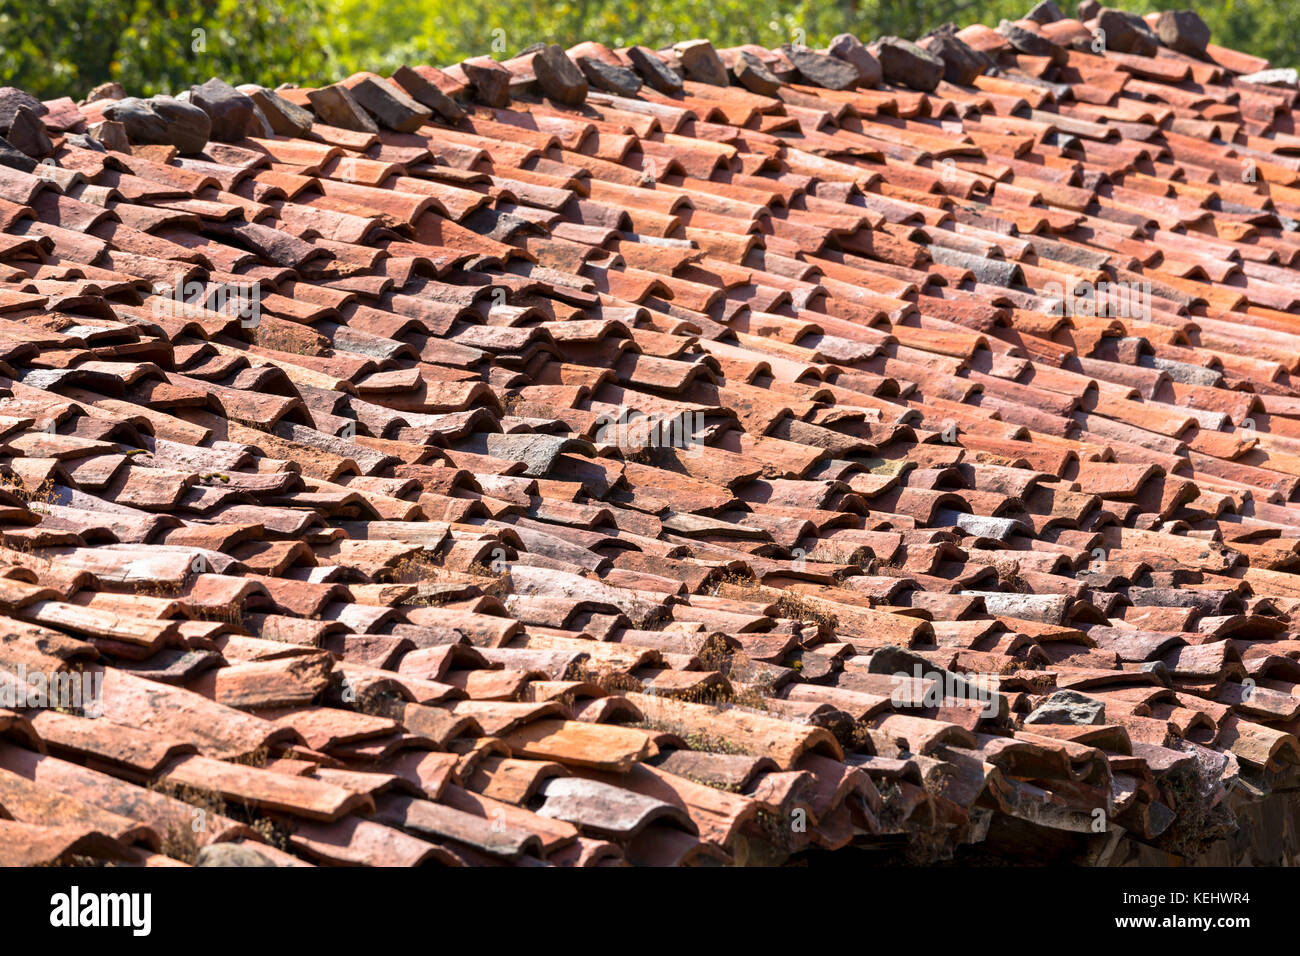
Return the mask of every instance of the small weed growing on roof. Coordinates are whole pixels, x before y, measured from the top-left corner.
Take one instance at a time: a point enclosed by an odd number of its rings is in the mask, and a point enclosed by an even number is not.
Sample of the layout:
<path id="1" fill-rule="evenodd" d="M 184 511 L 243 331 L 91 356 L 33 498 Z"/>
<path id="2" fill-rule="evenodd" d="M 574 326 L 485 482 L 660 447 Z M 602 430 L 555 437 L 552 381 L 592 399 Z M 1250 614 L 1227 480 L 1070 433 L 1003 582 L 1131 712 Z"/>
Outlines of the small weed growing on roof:
<path id="1" fill-rule="evenodd" d="M 38 576 L 54 569 L 54 561 L 40 552 L 34 539 L 18 534 L 0 532 L 0 539 L 3 543 L 3 549 L 9 553 L 5 556 L 9 563 L 34 571 Z"/>
<path id="2" fill-rule="evenodd" d="M 271 818 L 250 807 L 245 806 L 234 808 L 229 814 L 232 819 L 245 823 L 258 832 L 269 846 L 288 852 L 290 848 L 290 839 L 292 832 L 287 825 Z"/>
<path id="3" fill-rule="evenodd" d="M 290 833 L 287 827 L 245 803 L 228 804 L 218 793 L 157 779 L 148 785 L 148 789 L 191 805 L 201 812 L 202 816 L 196 815 L 196 820 L 205 820 L 207 816 L 224 816 L 248 826 L 257 831 L 269 845 L 282 850 L 288 850 Z M 197 831 L 193 826 L 182 827 L 171 826 L 163 838 L 160 849 L 167 856 L 189 863 L 196 862 L 199 846 L 197 833 L 202 832 L 202 824 Z M 265 747 L 230 762 L 253 766 L 264 766 L 268 755 Z M 261 754 L 261 764 L 249 763 Z"/>
<path id="4" fill-rule="evenodd" d="M 162 837 L 159 850 L 162 854 L 185 863 L 193 864 L 196 860 L 200 845 L 197 837 L 208 816 L 226 816 L 226 806 L 224 800 L 218 795 L 209 791 L 172 783 L 164 779 L 150 782 L 147 789 L 184 802 L 196 808 L 195 823 L 191 825 L 170 825 Z"/>
<path id="5" fill-rule="evenodd" d="M 733 755 L 746 755 L 750 752 L 744 747 L 718 735 L 705 732 L 695 732 L 687 735 L 684 739 L 692 750 Z"/>
<path id="6" fill-rule="evenodd" d="M 642 682 L 628 674 L 606 669 L 593 668 L 582 662 L 574 662 L 567 670 L 563 679 L 569 681 L 578 681 L 596 686 L 604 695 L 614 695 L 629 692 L 639 692 L 642 688 Z"/>
<path id="7" fill-rule="evenodd" d="M 791 840 L 792 828 L 790 822 L 784 819 L 782 815 L 765 809 L 760 809 L 753 818 L 753 825 L 767 842 L 778 847 L 788 845 Z"/>
<path id="8" fill-rule="evenodd" d="M 836 615 L 822 609 L 796 592 L 786 591 L 776 602 L 775 609 L 779 617 L 816 624 L 833 632 L 838 626 L 838 619 Z"/>
<path id="9" fill-rule="evenodd" d="M 867 753 L 875 753 L 876 743 L 871 733 L 871 729 L 865 722 L 859 721 L 854 723 L 852 730 L 847 739 L 841 741 L 846 750 L 855 751 L 865 747 Z"/>
<path id="10" fill-rule="evenodd" d="M 466 573 L 489 580 L 484 583 L 478 583 L 483 594 L 500 598 L 504 598 L 513 592 L 513 585 L 509 575 L 508 568 L 504 566 L 496 569 L 479 561 L 475 561 L 466 569 Z"/>
<path id="11" fill-rule="evenodd" d="M 726 641 L 721 635 L 714 634 L 705 640 L 696 656 L 703 668 L 707 670 L 723 671 L 729 664 L 733 653 Z"/>
<path id="12" fill-rule="evenodd" d="M 633 726 L 656 733 L 671 734 L 685 739 L 689 732 L 682 724 L 664 719 L 647 717 Z"/>
<path id="13" fill-rule="evenodd" d="M 775 600 L 774 609 L 778 617 L 815 624 L 834 631 L 838 625 L 838 618 L 832 613 L 824 610 L 815 603 L 796 592 L 785 591 Z M 736 600 L 760 603 L 769 603 L 775 588 L 761 586 L 751 572 L 738 573 L 729 571 L 716 578 L 711 592 L 713 596 L 725 595 Z"/>
<path id="14" fill-rule="evenodd" d="M 716 685 L 679 695 L 681 700 L 711 706 L 720 711 L 735 706 L 753 710 L 768 711 L 767 697 L 772 693 L 770 685 L 746 685 L 739 688 L 735 686 Z"/>
<path id="15" fill-rule="evenodd" d="M 705 670 L 717 671 L 727 680 L 727 684 L 716 684 L 682 695 L 681 700 L 712 706 L 720 710 L 735 706 L 762 711 L 770 710 L 767 698 L 775 695 L 775 691 L 770 682 L 754 683 L 743 679 L 742 673 L 745 669 L 755 666 L 753 660 L 741 650 L 733 651 L 726 647 L 725 641 L 719 640 L 706 643 L 697 657 Z"/>
<path id="16" fill-rule="evenodd" d="M 630 463 L 651 466 L 655 466 L 656 462 L 654 457 L 650 448 L 646 446 L 633 447 L 629 446 L 621 446 L 619 450 L 624 461 Z"/>
<path id="17" fill-rule="evenodd" d="M 747 590 L 752 589 L 756 592 L 758 585 L 758 581 L 751 571 L 746 568 L 739 570 L 728 570 L 716 576 L 711 583 L 710 596 L 716 596 L 728 585 Z"/>
<path id="18" fill-rule="evenodd" d="M 223 623 L 239 628 L 244 627 L 244 617 L 242 604 L 237 603 L 219 606 L 195 605 L 190 606 L 194 620 Z"/>
<path id="19" fill-rule="evenodd" d="M 170 600 L 180 597 L 184 590 L 179 584 L 149 580 L 139 580 L 132 583 L 132 592 L 139 596 Z"/>
<path id="20" fill-rule="evenodd" d="M 892 830 L 904 829 L 905 819 L 903 808 L 908 804 L 902 798 L 902 789 L 896 781 L 878 781 L 876 785 L 881 797 L 881 806 L 878 812 L 878 821 L 883 829 Z"/>
<path id="21" fill-rule="evenodd" d="M 1192 766 L 1173 771 L 1166 775 L 1161 787 L 1166 804 L 1174 810 L 1176 815 L 1173 823 L 1158 839 L 1157 844 L 1170 852 L 1192 859 L 1206 852 L 1218 840 L 1232 833 L 1238 826 L 1230 800 L 1214 800 L 1221 783 L 1209 761 L 1199 757 Z"/>
<path id="22" fill-rule="evenodd" d="M 679 721 L 648 717 L 634 726 L 650 731 L 673 735 L 683 740 L 691 750 L 706 752 L 739 755 L 745 755 L 750 752 L 741 746 L 718 735 L 699 731 L 692 731 Z"/>
<path id="23" fill-rule="evenodd" d="M 993 566 L 997 573 L 1000 584 L 1009 591 L 1019 593 L 1029 593 L 1031 589 L 1028 583 L 1020 574 L 1020 566 L 1018 561 L 996 561 Z"/>
<path id="24" fill-rule="evenodd" d="M 268 748 L 264 745 L 248 753 L 229 759 L 230 763 L 238 764 L 261 769 L 265 768 L 270 758 L 270 753 Z"/>
<path id="25" fill-rule="evenodd" d="M 236 627 L 242 627 L 244 622 L 244 613 L 242 604 L 237 602 L 226 605 L 203 605 L 185 602 L 183 608 L 193 620 L 224 623 Z M 131 584 L 133 593 L 137 595 L 165 600 L 179 600 L 185 597 L 187 592 L 185 586 L 179 583 L 141 580 Z"/>
<path id="26" fill-rule="evenodd" d="M 397 562 L 380 572 L 375 578 L 378 583 L 427 585 L 458 579 L 447 571 L 428 550 L 422 550 Z M 511 593 L 512 585 L 506 567 L 497 570 L 480 561 L 475 561 L 464 572 L 480 580 L 474 582 L 484 595 L 503 598 Z M 421 593 L 408 600 L 407 604 L 422 606 L 439 606 L 446 599 L 438 593 Z"/>
<path id="27" fill-rule="evenodd" d="M 877 559 L 869 572 L 877 576 L 900 577 L 908 576 L 906 570 L 901 562 L 892 559 L 888 560 L 881 560 Z"/>
<path id="28" fill-rule="evenodd" d="M 253 331 L 253 343 L 258 346 L 270 350 L 306 356 L 319 356 L 324 354 L 324 350 L 315 342 L 311 340 L 304 341 L 285 329 L 274 327 L 262 322 Z"/>
<path id="29" fill-rule="evenodd" d="M 662 631 L 673 620 L 671 612 L 663 604 L 651 608 L 631 621 L 632 629 L 644 631 Z"/>
<path id="30" fill-rule="evenodd" d="M 187 864 L 193 865 L 197 860 L 198 852 L 200 848 L 195 833 L 191 827 L 172 824 L 167 829 L 160 840 L 159 851 L 163 855 Z"/>
<path id="31" fill-rule="evenodd" d="M 435 583 L 443 577 L 443 568 L 435 562 L 432 555 L 426 550 L 421 550 L 380 571 L 375 577 L 375 583 L 416 585 L 417 593 L 407 598 L 404 603 L 410 606 L 437 606 L 443 603 L 445 597 L 437 592 L 427 590 L 421 586 Z"/>
<path id="32" fill-rule="evenodd" d="M 55 484 L 53 478 L 47 478 L 38 486 L 34 489 L 29 489 L 22 478 L 14 473 L 0 474 L 0 491 L 7 491 L 28 505 L 29 509 L 36 513 L 45 513 L 41 506 L 55 503 L 58 497 L 55 491 Z"/>
<path id="33" fill-rule="evenodd" d="M 752 710 L 769 711 L 768 698 L 775 695 L 775 691 L 770 683 L 755 685 L 745 685 L 738 690 L 733 684 L 730 701 L 734 705 Z"/>
<path id="34" fill-rule="evenodd" d="M 829 565 L 848 565 L 867 571 L 875 558 L 870 549 L 864 546 L 844 546 L 836 547 L 832 541 L 822 541 L 816 546 L 817 552 L 815 556 L 808 553 L 808 549 L 799 548 L 795 550 L 803 552 L 803 561 Z"/>
<path id="35" fill-rule="evenodd" d="M 34 547 L 31 539 L 27 537 L 13 534 L 8 532 L 0 531 L 0 542 L 6 550 L 28 557 L 29 561 L 23 562 L 23 566 L 27 568 L 30 564 L 39 562 L 49 565 L 48 559 L 41 558 L 35 554 Z"/>
<path id="36" fill-rule="evenodd" d="M 409 584 L 417 584 L 437 580 L 442 570 L 426 549 L 404 558 L 384 569 L 376 576 L 376 580 L 382 583 Z"/>
<path id="37" fill-rule="evenodd" d="M 85 868 L 102 868 L 113 867 L 118 865 L 111 861 L 99 859 L 81 854 L 70 854 L 59 860 L 34 864 L 35 867 L 62 867 Z"/>

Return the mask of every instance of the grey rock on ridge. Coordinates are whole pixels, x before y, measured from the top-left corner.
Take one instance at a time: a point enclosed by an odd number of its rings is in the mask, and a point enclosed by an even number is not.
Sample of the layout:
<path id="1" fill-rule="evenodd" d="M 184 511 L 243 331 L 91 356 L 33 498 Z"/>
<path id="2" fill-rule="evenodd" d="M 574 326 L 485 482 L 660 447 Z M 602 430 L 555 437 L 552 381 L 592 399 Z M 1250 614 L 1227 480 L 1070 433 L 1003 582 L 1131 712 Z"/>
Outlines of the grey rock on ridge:
<path id="1" fill-rule="evenodd" d="M 398 132 L 413 133 L 432 118 L 432 110 L 417 102 L 396 85 L 373 77 L 366 77 L 349 90 L 354 100 L 381 126 Z"/>
<path id="2" fill-rule="evenodd" d="M 1240 81 L 1262 85 L 1285 86 L 1296 86 L 1300 79 L 1300 71 L 1294 68 L 1273 68 L 1245 75 L 1239 77 Z"/>
<path id="3" fill-rule="evenodd" d="M 263 128 L 266 120 L 262 117 L 252 99 L 220 79 L 213 77 L 203 84 L 191 88 L 189 102 L 203 110 L 211 120 L 211 139 L 223 142 L 235 142 L 247 136 L 263 136 L 268 131 Z"/>
<path id="4" fill-rule="evenodd" d="M 131 97 L 115 102 L 104 109 L 103 118 L 122 122 L 131 143 L 173 145 L 183 154 L 201 153 L 211 137 L 211 119 L 200 107 L 168 96 L 156 96 L 147 100 Z"/>
<path id="5" fill-rule="evenodd" d="M 371 117 L 360 105 L 346 87 L 336 84 L 309 91 L 307 97 L 312 110 L 320 121 L 328 125 L 360 132 L 379 133 L 379 127 Z"/>
<path id="6" fill-rule="evenodd" d="M 489 106 L 499 108 L 509 105 L 509 87 L 512 74 L 489 57 L 477 57 L 459 64 L 474 92 L 480 101 Z"/>
<path id="7" fill-rule="evenodd" d="M 900 84 L 921 92 L 932 92 L 943 78 L 945 67 L 943 60 L 909 40 L 887 35 L 869 49 L 880 62 L 884 79 L 889 82 Z"/>
<path id="8" fill-rule="evenodd" d="M 13 87 L 0 87 L 0 132 L 7 130 L 12 123 L 16 112 L 20 107 L 25 107 L 37 117 L 45 115 L 48 111 L 47 107 L 31 94 L 23 90 Z"/>
<path id="9" fill-rule="evenodd" d="M 537 52 L 532 61 L 533 70 L 539 85 L 546 96 L 565 105 L 580 105 L 585 101 L 588 91 L 588 82 L 584 73 L 558 45 L 550 44 Z"/>
<path id="10" fill-rule="evenodd" d="M 709 40 L 691 40 L 677 44 L 674 48 L 688 77 L 695 81 L 718 86 L 728 86 L 726 67 Z"/>
<path id="11" fill-rule="evenodd" d="M 1159 46 L 1155 33 L 1143 18 L 1129 12 L 1110 8 L 1103 8 L 1098 15 L 1098 27 L 1103 33 L 1107 49 L 1144 56 L 1155 56 Z"/>
<path id="12" fill-rule="evenodd" d="M 1026 14 L 1026 18 L 1041 24 L 1056 22 L 1065 19 L 1065 15 L 1052 0 L 1041 0 Z"/>
<path id="13" fill-rule="evenodd" d="M 771 72 L 758 56 L 746 50 L 739 52 L 732 65 L 732 73 L 737 81 L 751 92 L 766 96 L 774 95 L 782 86 L 782 81 Z"/>
<path id="14" fill-rule="evenodd" d="M 879 61 L 873 56 L 855 35 L 847 33 L 842 33 L 833 38 L 828 48 L 829 54 L 853 65 L 859 71 L 859 84 L 869 87 L 877 86 L 881 82 L 882 72 Z"/>
<path id="15" fill-rule="evenodd" d="M 683 90 L 681 78 L 652 50 L 643 46 L 633 46 L 627 50 L 627 56 L 633 67 L 647 84 L 658 92 L 670 95 Z"/>
<path id="16" fill-rule="evenodd" d="M 239 87 L 239 91 L 250 97 L 274 133 L 286 136 L 297 137 L 307 135 L 313 124 L 314 118 L 311 112 L 291 102 L 272 90 L 252 85 Z"/>
<path id="17" fill-rule="evenodd" d="M 15 112 L 6 137 L 13 146 L 34 159 L 39 159 L 48 155 L 53 151 L 54 147 L 40 119 L 25 106 L 19 106 Z"/>
<path id="18" fill-rule="evenodd" d="M 948 82 L 963 86 L 970 86 L 976 78 L 988 72 L 994 65 L 992 59 L 987 55 L 972 48 L 953 33 L 944 32 L 936 34 L 928 40 L 925 49 L 942 60 L 945 67 L 944 77 Z"/>
<path id="19" fill-rule="evenodd" d="M 857 85 L 860 78 L 859 70 L 851 64 L 832 56 L 794 47 L 784 47 L 783 51 L 806 81 L 830 90 L 847 90 Z"/>
<path id="20" fill-rule="evenodd" d="M 1056 65 L 1061 66 L 1067 62 L 1068 56 L 1064 49 L 1046 37 L 1038 33 L 1007 20 L 1002 20 L 997 29 L 998 33 L 1007 38 L 1015 50 L 1030 56 L 1050 57 Z"/>
<path id="21" fill-rule="evenodd" d="M 444 118 L 453 122 L 459 121 L 465 115 L 463 109 L 449 96 L 418 72 L 407 66 L 401 66 L 392 76 L 391 81 L 402 89 L 410 98 L 437 113 Z"/>
<path id="22" fill-rule="evenodd" d="M 635 96 L 643 84 L 636 72 L 626 67 L 609 63 L 591 56 L 579 56 L 575 62 L 586 77 L 590 85 L 601 90 L 625 97 Z"/>
<path id="23" fill-rule="evenodd" d="M 0 165 L 27 173 L 34 172 L 36 165 L 35 160 L 17 148 L 4 137 L 0 137 Z"/>
<path id="24" fill-rule="evenodd" d="M 1204 57 L 1210 38 L 1210 29 L 1201 17 L 1191 10 L 1174 11 L 1166 10 L 1161 12 L 1155 25 L 1155 32 L 1161 43 L 1170 48 L 1191 56 Z"/>

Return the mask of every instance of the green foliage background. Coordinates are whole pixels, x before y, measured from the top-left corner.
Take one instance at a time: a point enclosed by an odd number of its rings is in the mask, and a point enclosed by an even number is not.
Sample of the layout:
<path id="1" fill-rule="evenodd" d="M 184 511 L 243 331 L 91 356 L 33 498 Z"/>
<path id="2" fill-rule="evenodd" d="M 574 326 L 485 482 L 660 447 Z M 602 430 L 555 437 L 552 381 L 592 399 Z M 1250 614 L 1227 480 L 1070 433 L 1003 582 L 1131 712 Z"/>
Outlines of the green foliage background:
<path id="1" fill-rule="evenodd" d="M 216 75 L 235 83 L 326 82 L 360 70 L 390 71 L 403 63 L 450 64 L 471 55 L 489 53 L 502 59 L 541 39 L 566 45 L 594 37 L 614 47 L 636 42 L 658 47 L 693 37 L 708 37 L 721 46 L 753 41 L 772 47 L 791 40 L 818 47 L 838 32 L 851 31 L 866 39 L 887 33 L 913 37 L 949 20 L 960 25 L 1022 15 L 1034 0 L 719 0 L 494 0 L 490 4 L 466 0 L 9 0 L 0 0 L 0 84 L 23 87 L 43 98 L 66 95 L 78 98 L 98 83 L 116 79 L 132 94 L 176 92 Z M 1212 27 L 1214 42 L 1264 56 L 1279 66 L 1300 66 L 1300 35 L 1295 28 L 1300 0 L 1213 0 L 1194 7 Z M 1188 6 L 1188 0 L 1155 0 L 1133 3 L 1120 1 L 1117 5 L 1140 12 Z M 1057 0 L 1067 14 L 1073 8 Z"/>

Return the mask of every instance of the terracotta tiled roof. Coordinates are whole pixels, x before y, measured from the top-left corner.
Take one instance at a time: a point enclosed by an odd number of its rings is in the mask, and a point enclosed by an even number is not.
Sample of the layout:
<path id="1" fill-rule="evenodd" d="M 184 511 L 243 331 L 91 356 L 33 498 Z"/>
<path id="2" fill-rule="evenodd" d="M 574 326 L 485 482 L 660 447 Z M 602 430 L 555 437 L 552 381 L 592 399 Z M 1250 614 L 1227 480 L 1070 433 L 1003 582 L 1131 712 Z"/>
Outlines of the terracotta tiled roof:
<path id="1" fill-rule="evenodd" d="M 1295 785 L 1300 719 L 1300 390 L 1300 137 L 1296 82 L 1251 57 L 1204 43 L 1192 21 L 1066 20 L 1047 2 L 1028 20 L 871 45 L 837 37 L 833 55 L 807 50 L 545 48 L 511 60 L 356 76 L 325 90 L 200 87 L 180 102 L 36 100 L 5 90 L 0 175 L 0 692 L 0 862 L 266 860 L 276 864 L 759 864 L 857 846 L 924 861 L 984 852 L 1024 860 L 1039 852 L 1092 863 L 1231 855 L 1221 838 L 1274 789 Z M 98 690 L 92 701 L 50 708 L 29 697 L 33 675 L 78 675 Z"/>

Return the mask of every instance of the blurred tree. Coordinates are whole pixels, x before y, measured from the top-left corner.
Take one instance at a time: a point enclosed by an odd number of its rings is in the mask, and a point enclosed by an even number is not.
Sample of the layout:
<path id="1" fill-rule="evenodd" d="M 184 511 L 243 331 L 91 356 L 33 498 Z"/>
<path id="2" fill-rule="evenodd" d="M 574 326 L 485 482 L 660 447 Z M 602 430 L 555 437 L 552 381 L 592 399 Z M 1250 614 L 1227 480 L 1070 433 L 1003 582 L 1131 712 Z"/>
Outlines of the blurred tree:
<path id="1" fill-rule="evenodd" d="M 98 83 L 115 80 L 135 95 L 180 91 L 216 75 L 234 82 L 260 82 L 272 85 L 287 79 L 304 82 L 327 78 L 332 59 L 326 51 L 326 0 L 54 0 L 0 0 L 0 80 L 45 98 L 67 94 L 78 98 Z"/>
<path id="2" fill-rule="evenodd" d="M 42 97 L 81 95 L 98 83 L 116 79 L 131 93 L 178 92 L 215 74 L 233 83 L 319 83 L 365 69 L 384 73 L 408 63 L 448 64 L 478 53 L 504 58 L 541 39 L 568 45 L 593 37 L 613 47 L 639 42 L 656 48 L 693 37 L 708 37 L 720 46 L 756 42 L 770 47 L 789 42 L 823 45 L 836 33 L 850 31 L 866 39 L 886 34 L 916 37 L 945 22 L 997 24 L 1000 19 L 1021 16 L 1035 0 L 679 0 L 497 0 L 488 6 L 474 0 L 93 0 L 0 0 L 0 83 L 21 86 Z M 1139 12 L 1193 5 L 1212 28 L 1214 42 L 1267 57 L 1277 65 L 1300 65 L 1300 35 L 1293 22 L 1300 7 L 1296 0 L 1217 0 L 1199 5 L 1186 0 L 1121 0 L 1116 5 Z M 1070 3 L 1058 1 L 1066 13 L 1074 13 Z"/>
<path id="3" fill-rule="evenodd" d="M 771 47 L 790 41 L 823 46 L 834 34 L 849 31 L 865 39 L 888 34 L 915 38 L 944 23 L 983 22 L 995 27 L 1001 19 L 1022 17 L 1036 0 L 779 0 L 765 3 L 748 0 L 558 0 L 546 4 L 523 0 L 500 0 L 486 7 L 460 0 L 331 0 L 336 11 L 331 34 L 343 72 L 364 68 L 382 70 L 413 62 L 448 63 L 486 52 L 502 59 L 541 39 L 568 45 L 593 37 L 613 47 L 639 42 L 656 48 L 692 37 L 710 37 L 718 46 L 755 42 Z M 1194 7 L 1210 25 L 1215 43 L 1268 57 L 1277 65 L 1300 65 L 1300 35 L 1291 25 L 1300 8 L 1296 0 L 1217 0 L 1202 4 L 1186 0 L 1121 0 L 1113 5 L 1139 12 Z M 1057 0 L 1063 11 L 1072 16 L 1073 3 Z"/>

